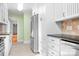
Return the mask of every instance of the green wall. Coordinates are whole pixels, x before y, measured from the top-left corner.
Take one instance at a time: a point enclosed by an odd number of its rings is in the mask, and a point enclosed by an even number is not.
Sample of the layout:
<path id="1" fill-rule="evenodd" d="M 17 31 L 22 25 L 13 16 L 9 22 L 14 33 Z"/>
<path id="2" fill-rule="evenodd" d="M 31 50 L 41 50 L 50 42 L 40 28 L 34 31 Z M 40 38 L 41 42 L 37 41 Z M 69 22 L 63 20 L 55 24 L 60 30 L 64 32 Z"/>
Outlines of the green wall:
<path id="1" fill-rule="evenodd" d="M 18 38 L 19 40 L 23 40 L 24 38 L 24 20 L 23 16 L 19 16 L 17 21 L 18 25 Z"/>
<path id="2" fill-rule="evenodd" d="M 17 22 L 17 37 L 18 41 L 23 41 L 24 37 L 24 15 L 23 14 L 19 15 L 21 14 L 11 13 L 10 11 L 9 16 L 12 20 Z"/>
<path id="3" fill-rule="evenodd" d="M 30 39 L 30 24 L 31 16 L 31 12 L 25 12 L 24 15 L 24 40 L 26 40 L 26 41 Z"/>
<path id="4" fill-rule="evenodd" d="M 24 12 L 24 14 L 17 14 L 13 12 L 9 12 L 9 17 L 10 17 L 15 21 L 17 21 L 18 27 L 17 33 L 18 32 L 17 34 L 18 36 L 17 35 L 18 41 L 26 41 L 30 39 L 30 26 L 31 14 L 33 13 L 29 12 Z"/>

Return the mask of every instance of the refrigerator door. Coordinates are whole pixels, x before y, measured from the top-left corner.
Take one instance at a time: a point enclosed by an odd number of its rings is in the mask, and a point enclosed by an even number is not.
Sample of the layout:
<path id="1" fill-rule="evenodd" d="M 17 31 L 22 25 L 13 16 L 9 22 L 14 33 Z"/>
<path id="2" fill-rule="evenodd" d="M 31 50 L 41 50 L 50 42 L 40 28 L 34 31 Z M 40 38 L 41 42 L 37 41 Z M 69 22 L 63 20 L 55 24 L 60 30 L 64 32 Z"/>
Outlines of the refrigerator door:
<path id="1" fill-rule="evenodd" d="M 34 16 L 32 16 L 31 19 L 31 35 L 30 39 L 31 37 L 30 42 L 31 46 L 31 50 L 34 51 Z"/>
<path id="2" fill-rule="evenodd" d="M 38 53 L 38 14 L 33 16 L 32 15 L 31 24 L 31 48 L 34 53 Z"/>

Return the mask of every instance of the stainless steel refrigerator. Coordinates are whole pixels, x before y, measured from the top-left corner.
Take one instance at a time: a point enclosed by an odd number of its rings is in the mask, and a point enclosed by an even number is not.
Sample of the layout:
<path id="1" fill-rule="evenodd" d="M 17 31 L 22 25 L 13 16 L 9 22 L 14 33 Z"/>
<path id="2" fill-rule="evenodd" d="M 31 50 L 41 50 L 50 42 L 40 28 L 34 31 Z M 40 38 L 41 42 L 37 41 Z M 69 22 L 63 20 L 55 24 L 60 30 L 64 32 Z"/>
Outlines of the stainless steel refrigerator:
<path id="1" fill-rule="evenodd" d="M 38 14 L 34 15 L 31 17 L 31 35 L 30 39 L 31 49 L 34 53 L 39 53 L 39 46 L 38 39 L 39 41 L 38 34 Z"/>

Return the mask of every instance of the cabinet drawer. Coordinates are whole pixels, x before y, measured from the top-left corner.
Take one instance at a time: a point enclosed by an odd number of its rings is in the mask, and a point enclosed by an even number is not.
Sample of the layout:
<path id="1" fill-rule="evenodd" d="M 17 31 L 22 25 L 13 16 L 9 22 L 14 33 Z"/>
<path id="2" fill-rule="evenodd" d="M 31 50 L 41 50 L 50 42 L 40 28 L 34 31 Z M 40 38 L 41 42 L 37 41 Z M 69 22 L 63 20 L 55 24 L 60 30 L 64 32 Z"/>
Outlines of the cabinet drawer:
<path id="1" fill-rule="evenodd" d="M 0 56 L 4 56 L 4 50 L 0 52 Z"/>
<path id="2" fill-rule="evenodd" d="M 51 42 L 59 42 L 60 40 L 60 38 L 53 38 L 55 37 L 51 38 L 49 36 L 48 41 Z"/>
<path id="3" fill-rule="evenodd" d="M 51 45 L 50 44 L 49 49 L 56 51 L 59 51 L 60 49 L 60 47 L 59 46 L 55 46 Z"/>
<path id="4" fill-rule="evenodd" d="M 4 50 L 4 47 L 0 47 L 0 52 Z"/>
<path id="5" fill-rule="evenodd" d="M 48 40 L 48 45 L 59 45 L 60 44 L 60 40 L 53 40 L 55 41 Z"/>
<path id="6" fill-rule="evenodd" d="M 48 39 L 50 39 L 53 40 L 51 39 L 55 40 L 59 40 L 61 38 L 53 37 L 48 37 Z"/>
<path id="7" fill-rule="evenodd" d="M 49 55 L 55 56 L 59 56 L 59 52 L 49 49 L 48 52 Z"/>

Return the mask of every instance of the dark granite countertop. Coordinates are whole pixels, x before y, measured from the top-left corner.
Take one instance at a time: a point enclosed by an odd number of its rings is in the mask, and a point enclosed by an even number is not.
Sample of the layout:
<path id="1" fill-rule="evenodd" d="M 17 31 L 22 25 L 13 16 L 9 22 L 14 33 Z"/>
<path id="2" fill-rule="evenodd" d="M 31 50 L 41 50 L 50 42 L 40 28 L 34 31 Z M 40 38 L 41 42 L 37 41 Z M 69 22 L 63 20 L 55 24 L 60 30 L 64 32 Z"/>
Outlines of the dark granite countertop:
<path id="1" fill-rule="evenodd" d="M 61 40 L 70 42 L 79 44 L 79 36 L 75 35 L 62 34 L 47 34 L 47 36 L 56 37 L 61 38 Z"/>
<path id="2" fill-rule="evenodd" d="M 9 34 L 0 34 L 1 35 L 11 35 Z"/>

